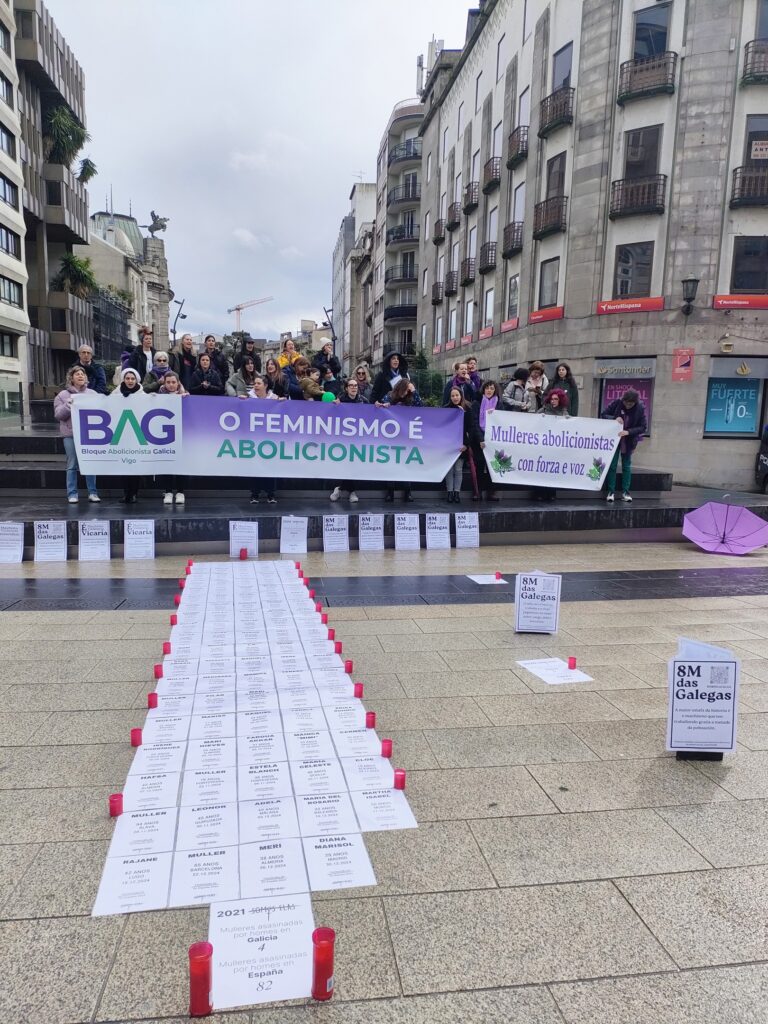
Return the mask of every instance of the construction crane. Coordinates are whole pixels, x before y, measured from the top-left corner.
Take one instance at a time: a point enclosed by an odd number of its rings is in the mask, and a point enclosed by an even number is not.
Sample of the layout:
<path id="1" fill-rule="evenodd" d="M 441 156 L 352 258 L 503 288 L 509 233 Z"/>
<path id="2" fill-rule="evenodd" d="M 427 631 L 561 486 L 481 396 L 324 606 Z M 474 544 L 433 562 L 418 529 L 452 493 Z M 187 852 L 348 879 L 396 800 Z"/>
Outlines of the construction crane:
<path id="1" fill-rule="evenodd" d="M 233 307 L 228 309 L 226 313 L 235 313 L 236 317 L 236 326 L 235 330 L 238 334 L 241 330 L 241 313 L 244 309 L 271 301 L 273 301 L 273 296 L 266 297 L 247 301 L 237 304 Z"/>

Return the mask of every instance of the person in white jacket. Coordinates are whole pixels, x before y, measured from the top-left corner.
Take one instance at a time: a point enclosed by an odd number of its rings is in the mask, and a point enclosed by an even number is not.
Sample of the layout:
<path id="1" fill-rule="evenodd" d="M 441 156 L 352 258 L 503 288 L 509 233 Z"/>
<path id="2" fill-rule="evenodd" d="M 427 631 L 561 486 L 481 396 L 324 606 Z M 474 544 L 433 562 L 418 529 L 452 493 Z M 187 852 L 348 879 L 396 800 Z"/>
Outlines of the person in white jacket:
<path id="1" fill-rule="evenodd" d="M 72 404 L 76 395 L 85 395 L 98 397 L 96 392 L 88 387 L 88 378 L 84 369 L 79 364 L 68 369 L 65 380 L 65 388 L 54 397 L 54 416 L 59 424 L 59 430 L 62 437 L 67 460 L 66 465 L 66 477 L 67 499 L 70 504 L 78 504 L 78 462 L 72 426 Z M 96 477 L 88 474 L 85 479 L 90 502 L 100 502 L 97 490 Z"/>

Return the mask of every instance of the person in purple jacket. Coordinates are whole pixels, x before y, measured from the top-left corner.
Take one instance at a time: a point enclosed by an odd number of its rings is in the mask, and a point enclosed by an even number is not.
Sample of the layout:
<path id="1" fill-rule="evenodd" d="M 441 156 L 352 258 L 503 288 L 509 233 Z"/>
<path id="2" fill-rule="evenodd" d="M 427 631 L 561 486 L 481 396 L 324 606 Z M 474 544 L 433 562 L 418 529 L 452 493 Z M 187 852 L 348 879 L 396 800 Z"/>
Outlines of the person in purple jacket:
<path id="1" fill-rule="evenodd" d="M 66 374 L 64 389 L 54 397 L 54 416 L 59 424 L 59 430 L 62 437 L 66 455 L 66 482 L 68 503 L 75 505 L 78 501 L 78 463 L 72 424 L 72 404 L 76 395 L 85 395 L 96 397 L 97 393 L 88 387 L 88 378 L 84 369 L 77 365 L 70 368 Z M 97 502 L 101 500 L 97 492 L 96 477 L 88 474 L 85 479 L 90 502 Z"/>

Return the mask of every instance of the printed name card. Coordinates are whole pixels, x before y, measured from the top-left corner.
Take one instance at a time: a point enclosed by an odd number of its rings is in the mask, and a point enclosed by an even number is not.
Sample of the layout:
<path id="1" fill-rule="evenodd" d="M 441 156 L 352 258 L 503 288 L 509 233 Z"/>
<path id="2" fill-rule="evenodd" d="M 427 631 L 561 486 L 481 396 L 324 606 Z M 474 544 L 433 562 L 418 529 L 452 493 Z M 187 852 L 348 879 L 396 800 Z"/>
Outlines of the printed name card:
<path id="1" fill-rule="evenodd" d="M 479 513 L 475 512 L 458 512 L 454 514 L 456 544 L 456 548 L 476 548 L 480 546 L 479 522 Z"/>
<path id="2" fill-rule="evenodd" d="M 427 513 L 425 517 L 426 545 L 427 549 L 436 550 L 443 550 L 451 548 L 450 536 L 450 515 L 446 513 Z"/>
<path id="3" fill-rule="evenodd" d="M 258 556 L 259 548 L 259 540 L 258 521 L 236 521 L 232 520 L 229 524 L 229 554 L 231 558 L 239 558 L 240 552 L 245 547 L 249 558 L 254 558 Z"/>
<path id="4" fill-rule="evenodd" d="M 10 564 L 22 562 L 23 558 L 24 523 L 20 522 L 5 522 L 0 524 L 0 564 Z"/>
<path id="5" fill-rule="evenodd" d="M 349 515 L 325 515 L 323 519 L 323 547 L 325 552 L 349 552 Z"/>

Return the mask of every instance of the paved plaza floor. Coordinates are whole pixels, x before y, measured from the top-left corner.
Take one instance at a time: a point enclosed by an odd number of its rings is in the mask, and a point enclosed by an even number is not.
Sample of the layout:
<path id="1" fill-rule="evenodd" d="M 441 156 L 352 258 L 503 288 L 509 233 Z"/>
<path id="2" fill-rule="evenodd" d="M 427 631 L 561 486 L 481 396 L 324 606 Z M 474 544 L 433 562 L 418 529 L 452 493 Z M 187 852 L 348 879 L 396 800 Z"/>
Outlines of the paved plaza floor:
<path id="1" fill-rule="evenodd" d="M 262 1007 L 208 1018 L 237 1024 L 379 1024 L 700 1024 L 711 1019 L 734 1024 L 764 1024 L 768 1002 L 768 655 L 768 552 L 743 559 L 707 556 L 685 544 L 500 546 L 468 551 L 303 556 L 306 573 L 325 583 L 329 614 L 384 735 L 394 738 L 394 764 L 408 769 L 408 797 L 420 828 L 364 835 L 378 881 L 376 887 L 313 894 L 315 921 L 337 929 L 336 990 L 332 1004 Z M 0 1024 L 187 1020 L 187 947 L 207 935 L 207 907 L 92 919 L 90 915 L 113 826 L 106 812 L 108 794 L 122 788 L 132 757 L 128 731 L 142 722 L 153 667 L 167 634 L 173 584 L 185 562 L 179 555 L 150 563 L 0 566 L 0 883 L 0 944 L 5 962 L 0 990 Z M 743 661 L 738 749 L 721 763 L 678 762 L 665 750 L 666 664 L 680 635 L 727 646 Z M 510 591 L 476 595 L 457 583 L 466 573 L 554 570 L 566 574 L 560 633 L 547 637 L 515 635 Z M 518 667 L 519 659 L 573 655 L 594 681 L 551 688 Z M 99 580 L 131 582 L 130 595 L 110 604 Z M 409 581 L 424 577 L 427 601 Z M 379 591 L 373 580 L 401 579 Z"/>

